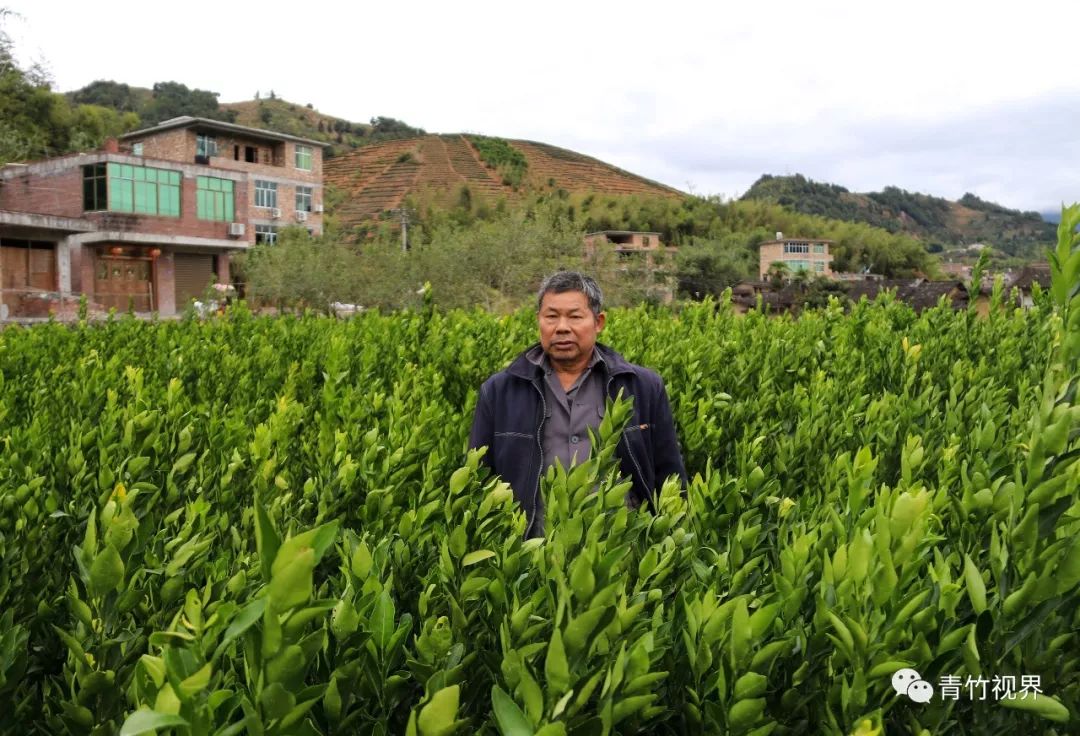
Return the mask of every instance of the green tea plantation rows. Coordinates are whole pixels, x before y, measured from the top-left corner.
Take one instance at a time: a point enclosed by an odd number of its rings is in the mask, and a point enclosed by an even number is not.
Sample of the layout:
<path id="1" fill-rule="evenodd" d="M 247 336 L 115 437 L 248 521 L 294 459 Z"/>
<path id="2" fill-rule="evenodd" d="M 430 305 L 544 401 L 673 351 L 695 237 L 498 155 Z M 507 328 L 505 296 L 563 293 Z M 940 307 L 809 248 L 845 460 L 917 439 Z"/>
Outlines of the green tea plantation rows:
<path id="1" fill-rule="evenodd" d="M 666 378 L 691 480 L 687 501 L 668 483 L 655 515 L 626 509 L 613 453 L 630 406 L 620 401 L 607 411 L 589 462 L 546 476 L 547 537 L 528 541 L 508 487 L 488 474 L 465 446 L 476 391 L 483 379 L 535 339 L 534 315 L 423 311 L 351 319 L 255 317 L 241 308 L 211 320 L 149 323 L 123 318 L 97 325 L 10 327 L 0 333 L 0 730 L 12 734 L 506 734 L 981 734 L 1076 733 L 1080 720 L 1080 520 L 1077 369 L 1080 352 L 1080 210 L 1066 210 L 1052 288 L 1029 312 L 1008 307 L 999 288 L 989 318 L 940 306 L 919 315 L 887 299 L 846 310 L 838 304 L 791 319 L 742 316 L 714 303 L 614 311 L 603 341 Z M 961 691 L 949 698 L 942 683 L 955 676 L 961 683 L 1038 677 L 1039 694 Z M 936 691 L 926 704 L 893 689 L 893 673 L 914 668 Z"/>

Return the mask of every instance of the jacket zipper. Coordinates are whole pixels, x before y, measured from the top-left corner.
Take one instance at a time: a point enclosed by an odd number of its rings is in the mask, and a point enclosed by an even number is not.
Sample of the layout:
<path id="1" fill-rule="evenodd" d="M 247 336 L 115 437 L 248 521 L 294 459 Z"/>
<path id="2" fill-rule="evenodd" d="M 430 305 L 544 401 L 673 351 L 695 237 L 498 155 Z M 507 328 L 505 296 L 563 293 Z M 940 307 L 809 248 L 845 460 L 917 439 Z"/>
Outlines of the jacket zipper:
<path id="1" fill-rule="evenodd" d="M 624 429 L 621 439 L 625 444 L 627 452 L 634 466 L 637 470 L 645 496 L 645 501 L 652 505 L 651 495 L 647 487 L 643 472 L 634 454 Z M 606 390 L 608 397 L 614 399 L 611 395 L 611 386 L 615 375 L 609 375 Z"/>
<path id="2" fill-rule="evenodd" d="M 526 537 L 530 534 L 536 518 L 536 509 L 537 501 L 539 497 L 541 477 L 543 473 L 544 459 L 544 455 L 542 441 L 542 434 L 544 423 L 546 419 L 546 401 L 543 390 L 537 386 L 535 382 L 530 382 L 538 392 L 541 400 L 542 410 L 541 420 L 537 430 L 536 436 L 539 453 L 538 471 L 535 486 L 533 500 L 533 517 L 530 521 L 526 531 Z"/>

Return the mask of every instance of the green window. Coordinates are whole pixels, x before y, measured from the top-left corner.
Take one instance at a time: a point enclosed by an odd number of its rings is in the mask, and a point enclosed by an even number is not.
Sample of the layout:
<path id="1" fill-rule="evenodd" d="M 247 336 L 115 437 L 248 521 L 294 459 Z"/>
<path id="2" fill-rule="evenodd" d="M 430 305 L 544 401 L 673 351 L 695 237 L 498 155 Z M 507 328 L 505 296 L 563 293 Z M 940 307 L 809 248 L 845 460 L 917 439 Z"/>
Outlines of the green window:
<path id="1" fill-rule="evenodd" d="M 814 244 L 814 254 L 825 254 L 825 248 L 824 244 Z"/>
<path id="2" fill-rule="evenodd" d="M 180 200 L 181 172 L 115 163 L 108 163 L 108 209 L 112 211 L 161 216 L 180 217 Z"/>
<path id="3" fill-rule="evenodd" d="M 313 152 L 311 146 L 303 145 L 295 145 L 295 167 L 300 170 L 311 171 L 313 167 Z"/>
<path id="4" fill-rule="evenodd" d="M 198 219 L 230 222 L 234 220 L 234 183 L 230 180 L 199 176 L 197 180 L 196 205 Z"/>

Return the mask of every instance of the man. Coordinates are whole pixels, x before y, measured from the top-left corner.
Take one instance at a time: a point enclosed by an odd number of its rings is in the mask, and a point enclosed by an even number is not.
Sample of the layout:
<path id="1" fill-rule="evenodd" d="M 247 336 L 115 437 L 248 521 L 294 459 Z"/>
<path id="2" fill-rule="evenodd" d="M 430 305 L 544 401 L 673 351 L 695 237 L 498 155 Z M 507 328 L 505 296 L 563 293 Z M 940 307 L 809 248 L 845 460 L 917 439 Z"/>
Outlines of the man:
<path id="1" fill-rule="evenodd" d="M 585 460 L 591 452 L 588 428 L 598 428 L 605 409 L 605 397 L 615 398 L 621 388 L 624 397 L 634 396 L 633 416 L 616 450 L 623 475 L 633 480 L 626 504 L 636 508 L 644 502 L 654 509 L 654 495 L 668 477 L 677 474 L 685 488 L 686 478 L 668 398 L 661 378 L 651 370 L 629 363 L 613 349 L 595 342 L 605 323 L 601 290 L 593 279 L 576 272 L 561 272 L 546 278 L 539 291 L 537 311 L 540 342 L 519 355 L 507 368 L 490 377 L 481 387 L 470 437 L 470 448 L 488 447 L 484 461 L 510 485 L 528 520 L 527 538 L 544 535 L 544 511 L 539 479 L 557 459 L 566 467 Z"/>

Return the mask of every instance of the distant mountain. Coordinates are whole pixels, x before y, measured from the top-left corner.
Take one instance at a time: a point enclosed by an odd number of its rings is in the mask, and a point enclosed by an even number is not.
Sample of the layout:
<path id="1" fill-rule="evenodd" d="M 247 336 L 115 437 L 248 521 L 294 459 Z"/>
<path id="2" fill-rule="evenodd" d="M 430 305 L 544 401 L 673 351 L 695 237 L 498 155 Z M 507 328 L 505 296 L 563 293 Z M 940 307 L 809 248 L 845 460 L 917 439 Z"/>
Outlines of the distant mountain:
<path id="1" fill-rule="evenodd" d="M 1043 219 L 1048 222 L 1056 225 L 1060 223 L 1061 219 L 1061 214 L 1060 210 L 1053 210 L 1040 213 Z"/>
<path id="2" fill-rule="evenodd" d="M 888 186 L 882 192 L 854 193 L 841 186 L 813 181 L 797 174 L 793 176 L 761 176 L 741 199 L 769 201 L 803 213 L 856 222 L 864 222 L 890 231 L 907 233 L 922 240 L 932 252 L 944 247 L 983 243 L 999 249 L 1010 255 L 1025 258 L 1034 256 L 1042 246 L 1050 245 L 1056 238 L 1056 226 L 1038 213 L 1010 209 L 967 193 L 958 202 Z"/>

